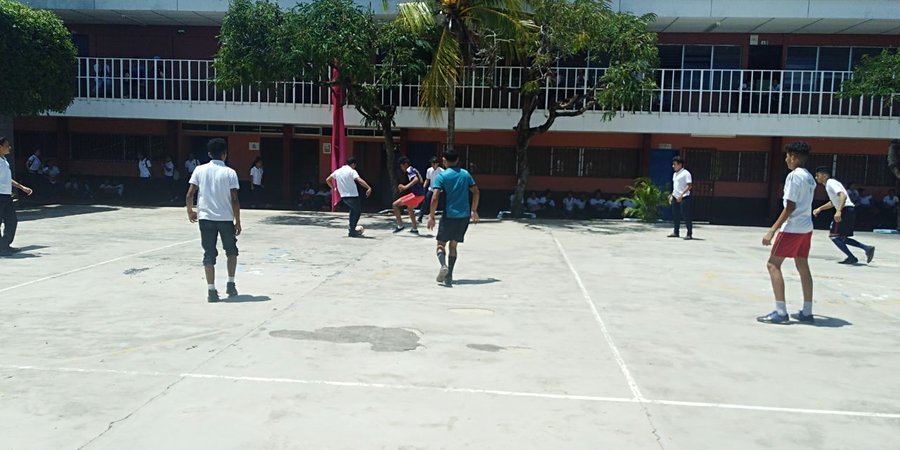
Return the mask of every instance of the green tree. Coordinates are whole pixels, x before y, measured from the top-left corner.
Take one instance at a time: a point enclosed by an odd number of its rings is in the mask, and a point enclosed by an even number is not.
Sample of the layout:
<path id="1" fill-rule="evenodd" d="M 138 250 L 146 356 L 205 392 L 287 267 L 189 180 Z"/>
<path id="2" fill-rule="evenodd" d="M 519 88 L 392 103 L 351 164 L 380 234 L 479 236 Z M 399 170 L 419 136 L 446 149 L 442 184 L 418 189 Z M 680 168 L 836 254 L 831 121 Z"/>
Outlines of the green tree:
<path id="1" fill-rule="evenodd" d="M 520 43 L 523 57 L 516 62 L 522 69 L 522 86 L 520 95 L 521 115 L 516 127 L 517 180 L 513 202 L 513 217 L 522 217 L 522 202 L 529 175 L 528 148 L 534 136 L 547 132 L 558 118 L 579 116 L 595 108 L 603 111 L 598 120 L 611 120 L 622 112 L 638 110 L 650 102 L 650 93 L 656 86 L 653 75 L 658 59 L 656 34 L 648 31 L 646 26 L 656 18 L 651 14 L 639 16 L 611 11 L 607 0 L 532 0 L 533 19 L 539 30 Z M 582 89 L 557 90 L 558 75 L 555 69 L 560 62 L 576 55 L 586 55 L 587 61 L 595 64 L 607 61 L 609 66 L 600 77 L 584 76 Z M 533 114 L 546 102 L 547 106 L 546 116 L 539 125 L 532 125 Z"/>
<path id="2" fill-rule="evenodd" d="M 392 190 L 397 187 L 393 135 L 395 106 L 382 101 L 382 91 L 414 79 L 425 71 L 424 59 L 431 53 L 429 43 L 392 23 L 376 23 L 371 11 L 365 11 L 350 0 L 320 0 L 298 5 L 289 11 L 282 11 L 276 3 L 266 0 L 233 0 L 223 21 L 220 34 L 221 48 L 215 59 L 218 86 L 227 90 L 241 85 L 264 89 L 284 81 L 294 79 L 328 87 L 336 86 L 343 90 L 347 102 L 351 103 L 363 117 L 366 125 L 380 128 L 384 139 L 385 161 Z M 338 69 L 339 77 L 332 79 L 332 68 Z"/>
<path id="3" fill-rule="evenodd" d="M 514 55 L 517 48 L 516 44 L 533 24 L 527 17 L 525 0 L 432 0 L 398 4 L 398 22 L 409 29 L 420 34 L 439 29 L 439 35 L 431 65 L 420 86 L 420 103 L 429 119 L 438 120 L 442 114 L 442 108 L 447 107 L 447 148 L 452 150 L 455 140 L 455 122 L 456 90 L 462 80 L 464 69 L 474 63 L 479 50 L 487 50 L 487 54 L 494 54 L 497 48 L 507 56 Z"/>
<path id="4" fill-rule="evenodd" d="M 76 50 L 69 33 L 57 16 L 50 11 L 36 10 L 16 1 L 0 0 L 0 53 L 3 70 L 0 74 L 0 134 L 13 141 L 13 119 L 17 116 L 34 115 L 49 111 L 62 112 L 71 104 L 75 94 L 77 69 Z"/>
<path id="5" fill-rule="evenodd" d="M 883 101 L 894 102 L 893 94 L 900 93 L 900 54 L 893 51 L 885 50 L 879 55 L 870 59 L 866 54 L 860 64 L 854 69 L 853 78 L 843 83 L 841 91 L 839 95 L 844 98 L 850 98 L 864 96 L 881 96 Z M 897 179 L 900 179 L 900 140 L 894 139 L 888 147 L 888 166 Z M 900 211 L 897 218 L 900 219 Z"/>

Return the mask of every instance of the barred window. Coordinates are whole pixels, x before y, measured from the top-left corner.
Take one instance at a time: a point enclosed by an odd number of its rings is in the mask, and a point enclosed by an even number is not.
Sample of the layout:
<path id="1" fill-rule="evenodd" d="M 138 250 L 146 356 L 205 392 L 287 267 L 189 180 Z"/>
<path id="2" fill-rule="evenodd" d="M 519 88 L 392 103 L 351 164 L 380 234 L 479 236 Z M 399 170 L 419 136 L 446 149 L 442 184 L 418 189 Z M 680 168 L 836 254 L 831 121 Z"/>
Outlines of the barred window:
<path id="1" fill-rule="evenodd" d="M 876 155 L 856 155 L 838 154 L 835 159 L 835 163 L 834 176 L 846 185 L 853 183 L 860 185 L 873 186 L 894 186 L 897 181 L 887 167 L 887 163 L 886 156 Z"/>
<path id="2" fill-rule="evenodd" d="M 529 147 L 527 151 L 529 167 L 530 176 L 547 176 L 551 175 L 551 148 L 547 147 Z"/>
<path id="3" fill-rule="evenodd" d="M 514 175 L 516 170 L 516 155 L 515 148 L 511 147 L 477 146 L 471 145 L 466 147 L 466 151 L 469 171 L 475 174 L 508 175 Z"/>
<path id="4" fill-rule="evenodd" d="M 166 154 L 168 149 L 165 136 L 144 136 L 122 135 L 92 134 L 72 133 L 70 142 L 71 158 L 75 160 L 107 160 L 112 161 L 137 160 L 139 155 L 148 156 L 152 159 L 160 159 Z"/>
<path id="5" fill-rule="evenodd" d="M 716 152 L 712 161 L 710 179 L 716 181 L 753 182 L 765 182 L 768 178 L 768 154 L 765 152 L 743 152 L 722 151 Z"/>
<path id="6" fill-rule="evenodd" d="M 572 177 L 577 177 L 579 173 L 580 157 L 581 149 L 575 148 L 554 147 L 551 151 L 552 166 L 551 169 L 551 175 L 555 176 Z"/>

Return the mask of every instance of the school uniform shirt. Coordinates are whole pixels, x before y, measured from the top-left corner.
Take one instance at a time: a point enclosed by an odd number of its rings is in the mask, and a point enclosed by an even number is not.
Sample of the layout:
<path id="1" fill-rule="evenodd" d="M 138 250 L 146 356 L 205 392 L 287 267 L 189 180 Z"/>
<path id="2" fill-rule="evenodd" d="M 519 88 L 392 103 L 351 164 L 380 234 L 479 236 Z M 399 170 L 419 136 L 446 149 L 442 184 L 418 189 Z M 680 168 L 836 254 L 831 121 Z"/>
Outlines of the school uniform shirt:
<path id="1" fill-rule="evenodd" d="M 787 175 L 784 187 L 783 205 L 786 207 L 788 201 L 795 202 L 796 208 L 782 226 L 780 231 L 786 233 L 794 233 L 803 234 L 813 232 L 812 205 L 816 183 L 812 175 L 804 168 L 797 168 Z"/>
<path id="2" fill-rule="evenodd" d="M 8 162 L 5 157 L 0 157 L 0 195 L 12 195 L 12 176 L 10 167 Z"/>
<path id="3" fill-rule="evenodd" d="M 834 207 L 839 209 L 840 205 L 839 193 L 843 192 L 846 198 L 844 207 L 855 207 L 854 203 L 850 200 L 845 187 L 838 181 L 832 178 L 830 178 L 825 185 L 825 189 L 828 197 Z"/>
<path id="4" fill-rule="evenodd" d="M 49 178 L 50 183 L 55 184 L 56 184 L 60 175 L 60 169 L 56 166 L 51 166 L 47 171 L 47 175 Z"/>
<path id="5" fill-rule="evenodd" d="M 445 168 L 439 166 L 438 168 L 429 167 L 426 172 L 426 178 L 429 182 L 429 189 L 433 188 L 434 183 L 435 179 Z"/>
<path id="6" fill-rule="evenodd" d="M 175 167 L 173 162 L 169 161 L 169 162 L 164 163 L 164 176 L 167 177 L 173 177 L 174 175 L 174 171 Z"/>
<path id="7" fill-rule="evenodd" d="M 239 182 L 236 172 L 220 160 L 213 160 L 198 167 L 191 176 L 189 183 L 198 186 L 198 216 L 200 220 L 221 221 L 233 221 L 234 217 L 231 201 L 231 189 L 239 189 Z"/>
<path id="8" fill-rule="evenodd" d="M 188 175 L 192 174 L 199 164 L 199 161 L 195 159 L 190 159 L 185 161 L 185 168 Z"/>
<path id="9" fill-rule="evenodd" d="M 29 172 L 34 173 L 40 173 L 42 164 L 40 159 L 35 153 L 28 158 L 27 163 L 27 168 Z"/>
<path id="10" fill-rule="evenodd" d="M 598 198 L 594 197 L 596 198 L 591 198 L 589 201 L 590 206 L 595 207 L 602 206 L 606 204 L 606 200 L 601 198 Z"/>
<path id="11" fill-rule="evenodd" d="M 896 195 L 892 197 L 888 195 L 887 195 L 883 198 L 882 202 L 887 206 L 892 207 L 897 205 L 900 200 Z"/>
<path id="12" fill-rule="evenodd" d="M 688 185 L 692 183 L 692 177 L 689 171 L 683 168 L 673 174 L 673 188 L 672 195 L 676 198 L 680 196 L 686 197 L 690 197 L 690 191 L 685 192 Z"/>
<path id="13" fill-rule="evenodd" d="M 566 211 L 573 211 L 574 208 L 577 200 L 573 197 L 568 197 L 563 199 L 563 201 L 564 207 Z"/>
<path id="14" fill-rule="evenodd" d="M 422 183 L 416 183 L 410 188 L 410 192 L 416 196 L 425 196 L 425 191 L 424 187 Z M 408 182 L 419 177 L 417 171 L 413 166 L 408 166 L 407 172 Z"/>
<path id="15" fill-rule="evenodd" d="M 574 204 L 575 202 L 575 207 L 579 210 L 584 210 L 586 205 L 586 201 L 581 199 L 575 199 Z"/>
<path id="16" fill-rule="evenodd" d="M 470 187 L 476 185 L 475 181 L 467 170 L 457 167 L 451 167 L 440 173 L 435 179 L 435 183 L 434 188 L 442 190 L 445 194 L 446 202 L 444 217 L 454 219 L 470 218 L 471 213 L 471 209 L 468 195 Z"/>
<path id="17" fill-rule="evenodd" d="M 250 175 L 252 184 L 256 186 L 262 186 L 262 182 L 264 169 L 253 166 L 250 171 Z"/>
<path id="18" fill-rule="evenodd" d="M 359 195 L 358 189 L 355 180 L 359 178 L 358 172 L 346 164 L 332 173 L 333 177 L 336 181 L 339 194 L 342 198 L 349 197 L 358 197 Z"/>
<path id="19" fill-rule="evenodd" d="M 138 164 L 140 177 L 143 178 L 147 178 L 151 177 L 150 168 L 152 165 L 149 159 L 145 158 L 145 159 L 140 160 Z"/>

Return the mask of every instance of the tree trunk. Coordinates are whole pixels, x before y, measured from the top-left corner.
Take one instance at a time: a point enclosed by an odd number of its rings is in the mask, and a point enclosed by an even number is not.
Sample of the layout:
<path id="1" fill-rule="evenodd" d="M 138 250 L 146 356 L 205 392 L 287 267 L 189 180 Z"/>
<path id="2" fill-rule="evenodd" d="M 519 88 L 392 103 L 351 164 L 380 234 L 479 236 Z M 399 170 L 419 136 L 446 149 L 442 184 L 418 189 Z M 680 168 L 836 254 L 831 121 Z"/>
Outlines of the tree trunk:
<path id="1" fill-rule="evenodd" d="M 455 133 L 455 92 L 449 104 L 447 106 L 448 111 L 447 128 L 447 142 L 446 149 L 450 150 L 454 149 Z"/>
<path id="2" fill-rule="evenodd" d="M 531 116 L 536 108 L 533 95 L 521 95 L 522 113 L 516 129 L 517 180 L 511 206 L 512 218 L 521 218 L 524 214 L 524 197 L 530 170 L 527 155 L 527 151 L 531 139 L 534 135 L 530 128 Z"/>
<path id="3" fill-rule="evenodd" d="M 13 117 L 11 116 L 0 115 L 0 137 L 5 137 L 13 148 L 10 154 L 7 158 L 14 180 L 15 178 L 15 167 L 16 169 L 15 149 L 13 136 L 14 132 L 13 127 Z"/>
<path id="4" fill-rule="evenodd" d="M 384 119 L 381 123 L 382 132 L 384 140 L 385 156 L 385 161 L 389 182 L 392 192 L 392 199 L 396 199 L 399 195 L 397 178 L 397 172 L 394 148 L 392 124 L 390 120 L 384 121 Z"/>

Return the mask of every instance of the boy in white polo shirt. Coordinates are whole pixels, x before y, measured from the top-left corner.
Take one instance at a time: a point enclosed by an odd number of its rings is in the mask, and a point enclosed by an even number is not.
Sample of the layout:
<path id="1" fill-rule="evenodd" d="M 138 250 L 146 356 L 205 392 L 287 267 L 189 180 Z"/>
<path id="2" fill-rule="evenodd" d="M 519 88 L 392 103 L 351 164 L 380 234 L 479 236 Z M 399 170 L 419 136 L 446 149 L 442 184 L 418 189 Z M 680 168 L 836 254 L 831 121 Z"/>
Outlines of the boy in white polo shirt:
<path id="1" fill-rule="evenodd" d="M 332 189 L 337 189 L 342 201 L 349 209 L 349 226 L 348 237 L 361 237 L 360 233 L 356 232 L 356 227 L 361 215 L 361 200 L 359 197 L 359 192 L 356 184 L 358 183 L 366 188 L 365 196 L 368 198 L 372 194 L 372 189 L 366 181 L 360 176 L 356 170 L 357 163 L 355 157 L 352 156 L 346 159 L 345 165 L 335 171 L 327 177 L 326 182 Z"/>
<path id="2" fill-rule="evenodd" d="M 781 269 L 784 258 L 794 258 L 796 267 L 800 276 L 804 300 L 803 309 L 794 317 L 800 322 L 813 323 L 812 307 L 813 283 L 808 261 L 813 228 L 812 213 L 812 204 L 816 183 L 812 175 L 803 167 L 810 154 L 810 146 L 804 142 L 795 142 L 786 146 L 785 163 L 791 171 L 786 177 L 783 197 L 784 209 L 762 240 L 763 246 L 773 246 L 767 265 L 775 298 L 775 311 L 757 318 L 760 323 L 785 324 L 790 321 L 786 310 L 784 278 Z"/>
<path id="3" fill-rule="evenodd" d="M 21 250 L 10 246 L 14 239 L 17 227 L 17 216 L 14 204 L 12 198 L 12 188 L 15 187 L 22 191 L 27 195 L 31 195 L 33 191 L 28 187 L 21 184 L 12 179 L 11 169 L 6 157 L 11 152 L 12 147 L 9 141 L 4 137 L 0 137 L 0 220 L 3 224 L 3 232 L 0 236 L 0 256 L 9 256 Z"/>
<path id="4" fill-rule="evenodd" d="M 831 177 L 831 168 L 826 166 L 816 168 L 816 181 L 824 186 L 830 201 L 812 211 L 817 217 L 821 212 L 832 208 L 836 209 L 830 229 L 830 237 L 833 243 L 848 257 L 839 264 L 855 264 L 859 261 L 849 250 L 848 245 L 864 249 L 868 265 L 874 257 L 875 247 L 861 243 L 852 238 L 855 226 L 855 204 L 850 200 L 846 190 L 842 183 Z"/>
<path id="5" fill-rule="evenodd" d="M 217 239 L 220 235 L 226 253 L 228 274 L 227 293 L 230 297 L 238 295 L 235 283 L 235 276 L 238 252 L 236 237 L 241 234 L 240 206 L 238 198 L 239 182 L 236 172 L 224 164 L 227 157 L 227 143 L 223 138 L 213 138 L 207 145 L 211 161 L 196 168 L 189 181 L 189 187 L 186 197 L 186 204 L 189 221 L 193 223 L 199 221 L 202 247 L 204 251 L 203 262 L 208 288 L 208 302 L 220 301 L 215 285 L 215 264 L 218 253 L 216 247 Z M 193 210 L 194 194 L 198 192 L 198 213 Z"/>
<path id="6" fill-rule="evenodd" d="M 669 204 L 672 205 L 673 224 L 674 226 L 673 233 L 667 236 L 671 238 L 676 238 L 680 237 L 680 226 L 682 219 L 685 221 L 687 233 L 684 240 L 692 240 L 692 203 L 691 199 L 692 179 L 691 173 L 684 168 L 684 159 L 680 156 L 675 156 L 672 161 L 673 175 L 673 190 L 668 199 Z"/>

